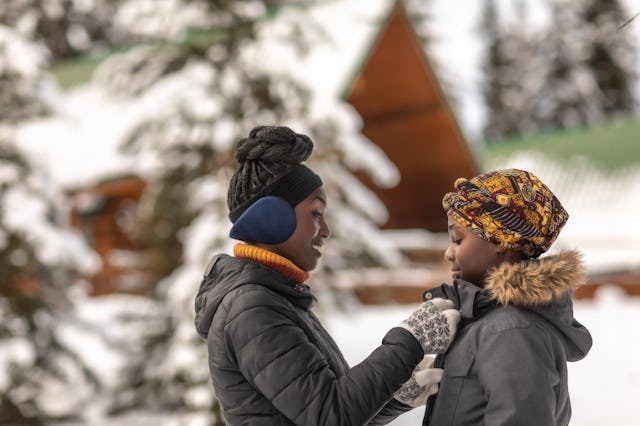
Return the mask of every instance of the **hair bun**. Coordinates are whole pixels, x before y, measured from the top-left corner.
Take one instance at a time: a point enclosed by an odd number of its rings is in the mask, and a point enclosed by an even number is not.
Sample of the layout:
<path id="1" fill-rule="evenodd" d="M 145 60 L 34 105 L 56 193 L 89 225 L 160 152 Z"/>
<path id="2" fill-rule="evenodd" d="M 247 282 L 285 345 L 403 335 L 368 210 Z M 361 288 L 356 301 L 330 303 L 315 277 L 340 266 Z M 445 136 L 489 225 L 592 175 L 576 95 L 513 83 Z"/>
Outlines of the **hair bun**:
<path id="1" fill-rule="evenodd" d="M 248 137 L 239 141 L 235 155 L 236 160 L 240 163 L 251 161 L 259 161 L 263 162 L 296 164 L 304 161 L 311 155 L 313 148 L 313 142 L 308 136 L 296 133 L 288 127 L 280 126 L 258 126 L 251 131 Z"/>

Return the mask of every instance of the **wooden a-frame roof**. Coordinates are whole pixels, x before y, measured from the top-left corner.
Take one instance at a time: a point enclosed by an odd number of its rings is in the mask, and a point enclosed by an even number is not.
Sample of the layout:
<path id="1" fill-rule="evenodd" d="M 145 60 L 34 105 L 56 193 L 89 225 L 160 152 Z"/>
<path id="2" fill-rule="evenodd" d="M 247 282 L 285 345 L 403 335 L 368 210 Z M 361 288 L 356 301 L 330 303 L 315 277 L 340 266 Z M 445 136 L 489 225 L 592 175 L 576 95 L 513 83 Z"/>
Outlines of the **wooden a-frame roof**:
<path id="1" fill-rule="evenodd" d="M 423 228 L 432 231 L 446 231 L 446 218 L 441 206 L 442 195 L 452 189 L 454 180 L 459 177 L 471 177 L 477 173 L 477 167 L 426 55 L 418 40 L 402 2 L 397 0 L 382 26 L 359 71 L 347 88 L 344 97 L 363 116 L 363 134 L 380 147 L 400 171 L 401 179 L 398 185 L 392 188 L 380 188 L 364 175 L 359 176 L 366 185 L 374 191 L 386 206 L 389 212 L 389 219 L 383 227 L 387 229 L 400 229 Z"/>

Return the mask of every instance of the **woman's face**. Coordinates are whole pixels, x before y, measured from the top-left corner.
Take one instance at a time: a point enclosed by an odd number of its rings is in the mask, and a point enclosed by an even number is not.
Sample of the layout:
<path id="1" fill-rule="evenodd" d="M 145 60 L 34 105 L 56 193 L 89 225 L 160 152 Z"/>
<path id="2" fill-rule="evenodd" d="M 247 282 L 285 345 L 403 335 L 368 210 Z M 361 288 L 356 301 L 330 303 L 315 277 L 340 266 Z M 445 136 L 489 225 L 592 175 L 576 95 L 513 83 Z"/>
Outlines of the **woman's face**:
<path id="1" fill-rule="evenodd" d="M 324 240 L 330 236 L 330 230 L 325 220 L 326 200 L 326 195 L 323 187 L 319 187 L 295 207 L 296 221 L 296 229 L 290 238 L 284 242 L 279 244 L 269 246 L 268 249 L 290 260 L 297 266 L 304 271 L 311 271 L 316 267 L 319 259 L 322 254 L 322 247 Z"/>
<path id="2" fill-rule="evenodd" d="M 488 241 L 480 237 L 450 217 L 448 219 L 448 230 L 450 238 L 449 246 L 445 252 L 444 257 L 451 265 L 452 278 L 458 278 L 474 284 L 480 287 L 484 287 L 484 279 L 488 270 L 493 266 L 496 266 L 506 260 L 506 252 L 495 244 Z"/>

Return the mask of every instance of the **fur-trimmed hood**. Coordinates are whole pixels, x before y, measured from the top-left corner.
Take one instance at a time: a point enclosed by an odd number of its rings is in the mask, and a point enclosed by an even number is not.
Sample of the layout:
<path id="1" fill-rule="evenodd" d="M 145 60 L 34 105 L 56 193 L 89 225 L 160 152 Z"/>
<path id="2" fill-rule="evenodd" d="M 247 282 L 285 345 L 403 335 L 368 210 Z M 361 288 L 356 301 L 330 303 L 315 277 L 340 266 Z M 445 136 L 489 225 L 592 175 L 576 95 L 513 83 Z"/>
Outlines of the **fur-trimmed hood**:
<path id="1" fill-rule="evenodd" d="M 485 281 L 485 289 L 491 298 L 504 305 L 508 304 L 525 307 L 533 307 L 548 304 L 553 300 L 561 298 L 564 294 L 586 282 L 586 275 L 580 254 L 575 251 L 562 251 L 555 255 L 512 263 L 504 263 L 489 273 Z"/>
<path id="2" fill-rule="evenodd" d="M 567 359 L 572 362 L 581 359 L 589 352 L 592 345 L 592 339 L 588 330 L 573 317 L 572 289 L 586 282 L 585 270 L 579 253 L 574 251 L 563 251 L 555 255 L 550 255 L 543 258 L 502 265 L 490 272 L 483 289 L 460 279 L 455 279 L 453 285 L 444 284 L 426 291 L 423 296 L 424 300 L 442 297 L 453 301 L 456 308 L 460 310 L 462 319 L 460 328 L 477 321 L 490 312 L 503 306 L 520 308 L 533 312 L 555 327 L 564 342 L 567 352 Z"/>

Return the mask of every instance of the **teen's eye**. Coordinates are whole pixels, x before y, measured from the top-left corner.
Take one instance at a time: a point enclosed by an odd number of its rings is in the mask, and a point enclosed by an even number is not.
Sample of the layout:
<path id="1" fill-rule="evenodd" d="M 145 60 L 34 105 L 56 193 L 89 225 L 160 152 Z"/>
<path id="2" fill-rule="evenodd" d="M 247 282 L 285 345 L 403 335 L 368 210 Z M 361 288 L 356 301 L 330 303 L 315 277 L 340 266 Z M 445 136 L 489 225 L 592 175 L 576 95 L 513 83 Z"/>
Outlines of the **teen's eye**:
<path id="1" fill-rule="evenodd" d="M 460 244 L 462 240 L 463 239 L 455 239 L 451 241 L 456 245 L 460 245 Z"/>
<path id="2" fill-rule="evenodd" d="M 312 213 L 315 218 L 321 218 L 323 216 L 322 212 L 317 211 L 313 211 L 313 213 Z"/>

